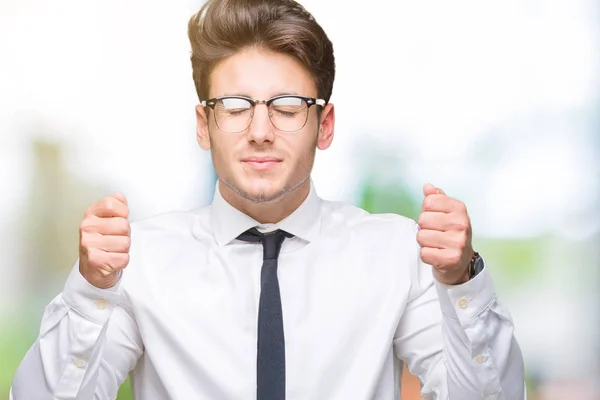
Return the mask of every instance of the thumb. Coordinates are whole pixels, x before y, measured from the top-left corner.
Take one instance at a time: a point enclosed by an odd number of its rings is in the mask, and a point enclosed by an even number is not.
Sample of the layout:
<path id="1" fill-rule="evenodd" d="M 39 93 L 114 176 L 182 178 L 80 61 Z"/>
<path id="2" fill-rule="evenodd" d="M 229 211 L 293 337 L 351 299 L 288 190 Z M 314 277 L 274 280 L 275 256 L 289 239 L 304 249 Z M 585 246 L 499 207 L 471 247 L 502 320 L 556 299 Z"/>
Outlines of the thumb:
<path id="1" fill-rule="evenodd" d="M 423 187 L 423 192 L 426 198 L 429 195 L 441 193 L 444 193 L 439 189 L 437 188 L 433 185 L 429 183 Z"/>
<path id="2" fill-rule="evenodd" d="M 127 200 L 123 193 L 117 192 L 113 194 L 113 197 L 126 205 L 128 204 L 127 201 Z"/>

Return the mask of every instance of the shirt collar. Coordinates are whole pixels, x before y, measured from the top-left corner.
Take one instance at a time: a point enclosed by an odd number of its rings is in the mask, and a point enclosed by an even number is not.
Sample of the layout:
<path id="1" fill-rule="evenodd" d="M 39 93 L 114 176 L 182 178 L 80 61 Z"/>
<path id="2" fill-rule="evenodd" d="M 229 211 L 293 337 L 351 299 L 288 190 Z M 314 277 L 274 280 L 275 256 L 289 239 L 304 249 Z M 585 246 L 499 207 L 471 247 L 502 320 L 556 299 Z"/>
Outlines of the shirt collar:
<path id="1" fill-rule="evenodd" d="M 222 196 L 219 190 L 218 179 L 217 181 L 210 212 L 210 224 L 215 238 L 219 246 L 223 246 L 229 243 L 240 234 L 251 228 L 264 226 L 249 216 L 245 214 L 229 204 Z M 313 241 L 318 237 L 320 232 L 321 218 L 320 212 L 321 200 L 318 196 L 314 187 L 314 184 L 311 178 L 310 183 L 310 190 L 308 196 L 298 208 L 291 214 L 281 221 L 275 224 L 267 224 L 274 229 L 281 229 L 300 238 L 309 242 Z"/>

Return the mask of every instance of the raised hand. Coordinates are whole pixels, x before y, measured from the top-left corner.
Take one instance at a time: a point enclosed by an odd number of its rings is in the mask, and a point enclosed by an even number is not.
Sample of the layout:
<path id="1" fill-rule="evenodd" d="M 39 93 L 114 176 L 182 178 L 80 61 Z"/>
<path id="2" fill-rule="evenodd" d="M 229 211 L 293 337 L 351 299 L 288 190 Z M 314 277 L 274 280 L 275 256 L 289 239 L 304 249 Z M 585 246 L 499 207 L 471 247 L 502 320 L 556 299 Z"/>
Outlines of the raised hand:
<path id="1" fill-rule="evenodd" d="M 471 242 L 472 234 L 470 220 L 464 203 L 448 196 L 440 189 L 428 183 L 423 189 L 425 197 L 421 213 L 418 219 L 418 224 L 421 229 L 417 232 L 417 240 L 421 247 L 421 259 L 426 263 L 432 265 L 434 276 L 439 282 L 450 285 L 463 283 L 469 280 L 469 263 L 474 253 Z"/>
<path id="2" fill-rule="evenodd" d="M 83 220 L 80 226 L 79 269 L 82 276 L 91 284 L 99 288 L 110 288 L 116 284 L 120 276 L 120 271 L 129 264 L 130 234 L 130 225 L 128 220 L 129 212 L 126 199 L 123 194 L 117 193 L 112 196 L 105 198 L 86 209 Z"/>

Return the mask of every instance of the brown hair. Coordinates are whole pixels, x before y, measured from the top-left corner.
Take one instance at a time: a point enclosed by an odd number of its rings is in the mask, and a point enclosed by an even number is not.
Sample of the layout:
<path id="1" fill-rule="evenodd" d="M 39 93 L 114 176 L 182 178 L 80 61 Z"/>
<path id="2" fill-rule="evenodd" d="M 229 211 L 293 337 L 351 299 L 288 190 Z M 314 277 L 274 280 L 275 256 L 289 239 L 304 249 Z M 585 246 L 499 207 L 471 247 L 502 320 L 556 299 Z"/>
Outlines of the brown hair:
<path id="1" fill-rule="evenodd" d="M 293 0 L 208 0 L 197 13 L 192 16 L 188 24 L 188 34 L 192 49 L 191 56 L 194 83 L 200 100 L 206 100 L 209 92 L 209 78 L 215 66 L 222 60 L 248 47 L 254 46 L 267 50 L 288 55 L 299 61 L 313 75 L 318 92 L 318 96 L 328 102 L 331 95 L 335 73 L 335 64 L 332 44 L 322 28 L 310 13 Z"/>

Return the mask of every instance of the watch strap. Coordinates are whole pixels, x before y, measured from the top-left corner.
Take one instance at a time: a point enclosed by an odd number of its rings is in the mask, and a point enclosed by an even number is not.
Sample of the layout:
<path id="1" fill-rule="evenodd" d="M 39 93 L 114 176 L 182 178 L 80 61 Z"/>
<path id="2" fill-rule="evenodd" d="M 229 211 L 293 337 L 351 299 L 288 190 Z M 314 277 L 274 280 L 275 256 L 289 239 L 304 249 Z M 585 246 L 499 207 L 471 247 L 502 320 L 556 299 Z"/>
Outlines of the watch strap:
<path id="1" fill-rule="evenodd" d="M 469 279 L 472 279 L 483 270 L 483 261 L 479 253 L 475 252 L 474 253 L 469 264 Z"/>

